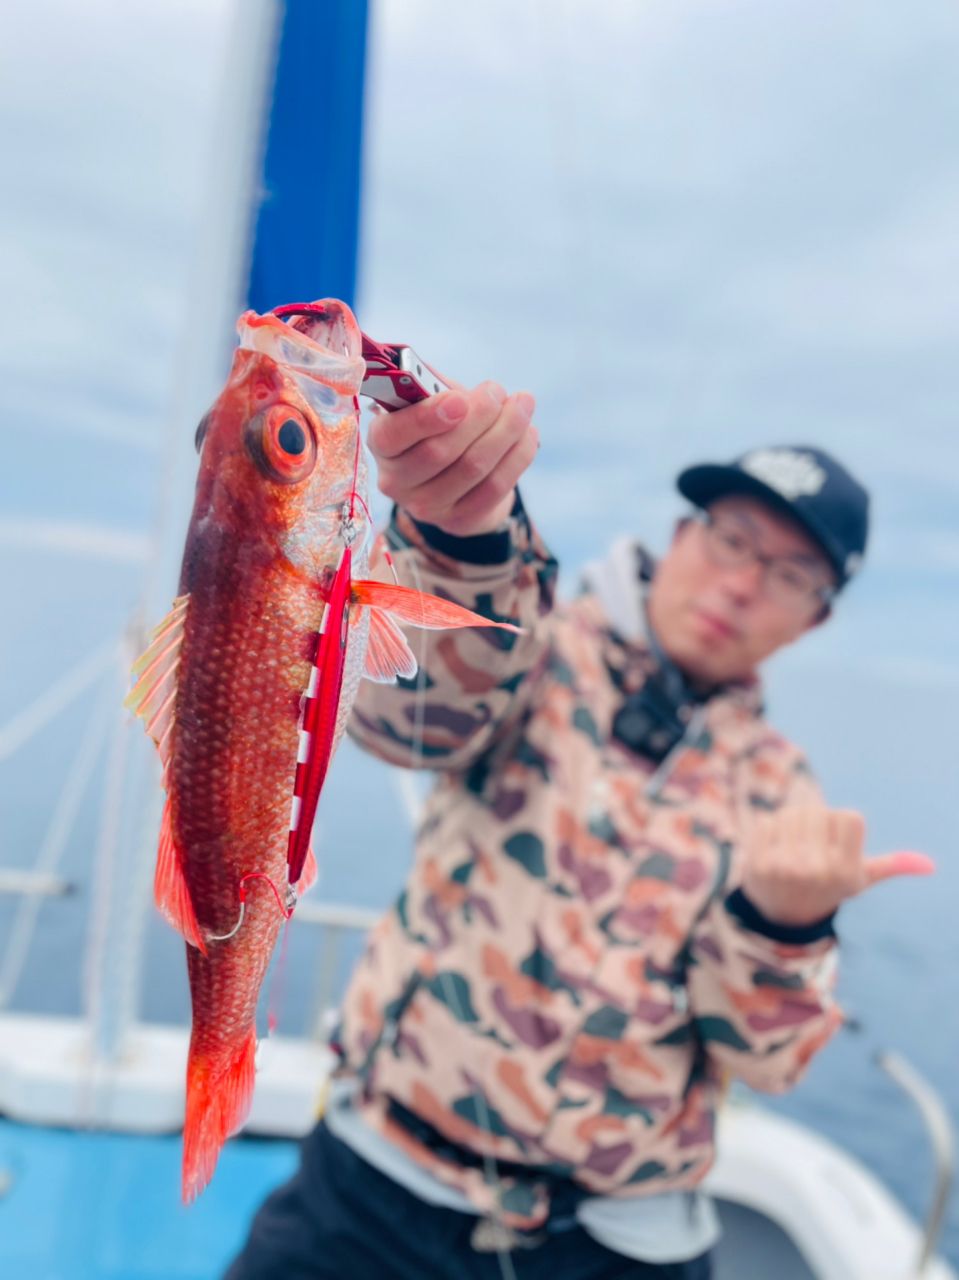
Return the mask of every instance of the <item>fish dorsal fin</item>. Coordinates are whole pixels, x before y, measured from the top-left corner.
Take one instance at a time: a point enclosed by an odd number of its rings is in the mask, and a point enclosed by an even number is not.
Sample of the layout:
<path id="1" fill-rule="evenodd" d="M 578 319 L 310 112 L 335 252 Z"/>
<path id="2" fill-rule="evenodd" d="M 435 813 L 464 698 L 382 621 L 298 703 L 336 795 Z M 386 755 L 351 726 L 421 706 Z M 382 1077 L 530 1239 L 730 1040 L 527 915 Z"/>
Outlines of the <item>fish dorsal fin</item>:
<path id="1" fill-rule="evenodd" d="M 460 628 L 473 626 L 497 628 L 522 635 L 522 629 L 512 624 L 494 621 L 450 601 L 401 585 L 370 580 L 358 580 L 352 583 L 352 597 L 355 604 L 388 612 L 401 621 L 421 628 L 434 629 Z"/>
<path id="2" fill-rule="evenodd" d="M 123 705 L 144 721 L 146 731 L 156 743 L 163 768 L 164 784 L 172 748 L 172 734 L 177 686 L 177 676 L 189 602 L 189 594 L 177 598 L 168 614 L 152 633 L 148 647 L 132 666 L 132 673 L 138 677 Z"/>
<path id="3" fill-rule="evenodd" d="M 379 608 L 371 607 L 369 638 L 365 656 L 364 675 L 373 682 L 389 684 L 395 683 L 398 675 L 410 679 L 417 674 L 417 662 L 401 629 L 389 614 Z"/>
<path id="4" fill-rule="evenodd" d="M 145 729 L 157 745 L 163 771 L 163 785 L 167 789 L 167 778 L 173 746 L 173 733 L 178 671 L 190 595 L 182 595 L 175 600 L 169 613 L 151 634 L 149 646 L 133 665 L 132 672 L 137 678 L 123 705 L 144 721 Z M 187 942 L 206 954 L 207 950 L 184 875 L 182 860 L 174 838 L 171 803 L 168 796 L 162 814 L 154 883 L 154 898 L 159 911 Z"/>

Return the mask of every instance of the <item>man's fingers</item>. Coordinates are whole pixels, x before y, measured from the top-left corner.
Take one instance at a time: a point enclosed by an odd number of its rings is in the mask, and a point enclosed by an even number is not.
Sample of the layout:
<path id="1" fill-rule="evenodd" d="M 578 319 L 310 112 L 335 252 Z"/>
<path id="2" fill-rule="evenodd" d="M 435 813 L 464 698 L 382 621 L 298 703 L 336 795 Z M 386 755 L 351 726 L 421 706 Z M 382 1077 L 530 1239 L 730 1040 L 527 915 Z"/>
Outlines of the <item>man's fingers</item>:
<path id="1" fill-rule="evenodd" d="M 925 854 L 915 851 L 899 851 L 870 858 L 865 862 L 866 888 L 893 877 L 903 876 L 928 875 L 936 870 L 935 862 Z"/>
<path id="2" fill-rule="evenodd" d="M 839 810 L 838 837 L 840 845 L 849 860 L 855 860 L 862 856 L 866 835 L 866 825 L 865 820 L 859 812 L 851 810 Z"/>
<path id="3" fill-rule="evenodd" d="M 404 506 L 408 506 L 410 497 L 414 492 L 454 466 L 467 448 L 487 431 L 490 420 L 495 420 L 496 409 L 488 415 L 481 410 L 479 414 L 472 409 L 463 420 L 450 429 L 419 440 L 403 453 L 388 459 L 378 459 L 377 481 L 381 491 Z"/>
<path id="4" fill-rule="evenodd" d="M 469 397 L 461 390 L 451 390 L 393 412 L 378 414 L 370 423 L 368 431 L 368 443 L 371 451 L 377 459 L 391 459 L 405 452 L 421 441 L 450 431 L 465 419 L 470 407 Z"/>
<path id="5" fill-rule="evenodd" d="M 476 522 L 512 493 L 518 481 L 535 456 L 538 446 L 539 436 L 535 427 L 529 426 L 520 441 L 511 447 L 488 478 L 459 500 L 443 518 L 443 527 L 452 533 L 468 532 Z"/>
<path id="6" fill-rule="evenodd" d="M 506 393 L 497 383 L 483 383 L 465 397 L 466 413 L 459 418 L 461 392 L 454 393 L 456 400 L 438 398 L 429 433 L 414 438 L 422 417 L 403 425 L 403 431 L 390 437 L 386 446 L 393 449 L 399 441 L 413 440 L 406 449 L 391 456 L 381 453 L 381 436 L 372 432 L 367 438 L 378 465 L 378 485 L 386 495 L 406 506 L 412 490 L 438 476 L 456 463 L 467 449 L 496 422 L 507 399 Z M 444 422 L 444 413 L 448 418 L 451 413 L 459 419 L 454 422 Z M 409 410 L 403 410 L 393 416 L 405 418 Z"/>
<path id="7" fill-rule="evenodd" d="M 465 447 L 461 454 L 444 469 L 407 493 L 404 504 L 415 516 L 418 506 L 437 512 L 451 509 L 458 501 L 492 476 L 505 456 L 528 433 L 534 403 L 531 396 L 521 393 L 506 400 L 496 421 Z"/>
<path id="8" fill-rule="evenodd" d="M 485 382 L 469 391 L 456 387 L 419 404 L 371 420 L 367 440 L 377 466 L 377 487 L 414 518 L 450 531 L 466 534 L 495 527 L 509 510 L 516 482 L 535 456 L 540 437 L 531 421 L 536 402 L 526 391 L 511 396 L 496 382 Z"/>

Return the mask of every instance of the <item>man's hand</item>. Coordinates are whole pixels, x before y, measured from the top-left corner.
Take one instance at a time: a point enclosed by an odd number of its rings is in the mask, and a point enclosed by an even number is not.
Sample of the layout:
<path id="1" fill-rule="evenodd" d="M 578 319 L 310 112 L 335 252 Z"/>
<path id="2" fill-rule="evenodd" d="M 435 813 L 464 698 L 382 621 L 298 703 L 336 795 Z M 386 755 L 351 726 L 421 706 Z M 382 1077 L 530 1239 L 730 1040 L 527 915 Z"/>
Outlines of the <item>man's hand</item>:
<path id="1" fill-rule="evenodd" d="M 496 383 L 486 381 L 471 391 L 456 388 L 395 412 L 376 415 L 369 426 L 368 443 L 377 464 L 379 489 L 418 520 L 438 526 L 450 534 L 465 536 L 492 531 L 507 518 L 512 508 L 516 483 L 535 455 L 540 438 L 531 420 L 536 402 L 525 392 L 510 396 Z"/>
<path id="2" fill-rule="evenodd" d="M 745 830 L 742 891 L 764 917 L 776 923 L 795 926 L 811 924 L 831 915 L 843 902 L 879 882 L 895 876 L 930 874 L 935 868 L 933 861 L 921 852 L 897 852 L 869 858 L 864 854 L 865 822 L 861 815 L 855 811 L 832 810 L 820 805 L 801 805 L 755 816 Z"/>

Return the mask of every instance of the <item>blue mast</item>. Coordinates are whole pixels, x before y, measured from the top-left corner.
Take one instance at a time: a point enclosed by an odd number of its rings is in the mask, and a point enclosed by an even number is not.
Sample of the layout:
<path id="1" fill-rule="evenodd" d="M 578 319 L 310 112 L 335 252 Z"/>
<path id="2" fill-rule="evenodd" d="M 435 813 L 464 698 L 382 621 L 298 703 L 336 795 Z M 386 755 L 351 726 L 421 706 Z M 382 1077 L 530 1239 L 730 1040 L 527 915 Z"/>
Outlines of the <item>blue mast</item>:
<path id="1" fill-rule="evenodd" d="M 353 304 L 356 280 L 368 0 L 283 0 L 279 48 L 248 290 L 249 305 L 261 313 L 282 303 L 332 296 Z"/>

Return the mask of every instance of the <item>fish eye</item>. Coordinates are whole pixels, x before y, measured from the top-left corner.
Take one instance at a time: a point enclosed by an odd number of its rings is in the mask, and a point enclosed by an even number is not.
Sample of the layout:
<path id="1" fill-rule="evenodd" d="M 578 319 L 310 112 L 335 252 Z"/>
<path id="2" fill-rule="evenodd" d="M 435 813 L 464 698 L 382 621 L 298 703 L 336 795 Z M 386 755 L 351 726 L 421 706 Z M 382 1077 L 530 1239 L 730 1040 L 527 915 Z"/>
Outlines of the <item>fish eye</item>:
<path id="1" fill-rule="evenodd" d="M 299 456 L 304 452 L 307 446 L 307 439 L 306 434 L 301 425 L 295 419 L 290 418 L 282 423 L 277 432 L 277 440 L 281 448 L 287 453 L 293 456 Z"/>
<path id="2" fill-rule="evenodd" d="M 247 425 L 245 439 L 248 451 L 259 469 L 270 479 L 283 484 L 295 484 L 307 478 L 315 467 L 317 451 L 315 437 L 310 427 L 299 411 L 287 405 L 277 404 L 256 414 Z"/>
<path id="3" fill-rule="evenodd" d="M 208 411 L 200 421 L 196 429 L 195 438 L 195 448 L 198 454 L 201 452 L 203 443 L 206 435 L 210 420 L 211 415 Z"/>

